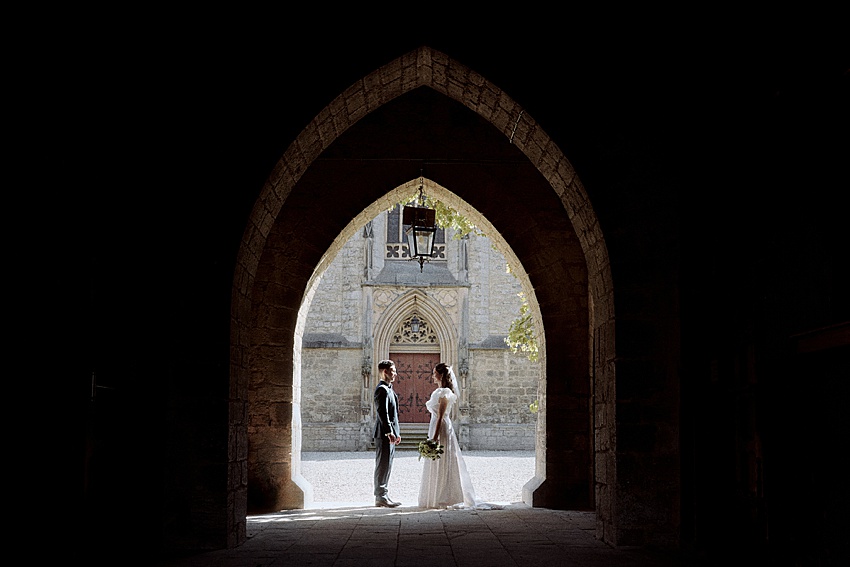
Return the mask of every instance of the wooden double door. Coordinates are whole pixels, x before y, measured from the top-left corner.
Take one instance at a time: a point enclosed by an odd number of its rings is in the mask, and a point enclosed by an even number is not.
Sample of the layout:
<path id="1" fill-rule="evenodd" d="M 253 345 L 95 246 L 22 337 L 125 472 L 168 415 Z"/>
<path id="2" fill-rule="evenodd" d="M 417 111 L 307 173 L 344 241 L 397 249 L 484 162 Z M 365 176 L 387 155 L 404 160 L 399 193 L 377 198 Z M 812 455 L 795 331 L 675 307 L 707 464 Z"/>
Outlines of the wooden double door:
<path id="1" fill-rule="evenodd" d="M 435 387 L 431 380 L 432 370 L 440 361 L 440 353 L 393 353 L 390 357 L 395 363 L 398 374 L 394 383 L 393 388 L 399 400 L 399 418 L 401 423 L 427 423 L 431 420 L 425 405 Z"/>

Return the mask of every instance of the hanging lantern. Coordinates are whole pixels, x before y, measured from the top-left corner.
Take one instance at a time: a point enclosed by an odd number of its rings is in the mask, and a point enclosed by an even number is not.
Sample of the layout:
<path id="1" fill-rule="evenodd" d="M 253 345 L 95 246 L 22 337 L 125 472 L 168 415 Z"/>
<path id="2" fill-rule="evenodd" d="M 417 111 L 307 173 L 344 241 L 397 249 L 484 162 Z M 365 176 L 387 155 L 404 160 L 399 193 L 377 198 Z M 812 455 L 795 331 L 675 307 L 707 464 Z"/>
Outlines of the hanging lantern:
<path id="1" fill-rule="evenodd" d="M 420 206 L 404 206 L 402 224 L 409 227 L 405 230 L 411 260 L 418 260 L 420 264 L 420 271 L 422 271 L 424 262 L 432 257 L 434 252 L 435 237 L 437 229 L 436 224 L 436 210 L 425 207 L 423 189 L 420 184 Z"/>

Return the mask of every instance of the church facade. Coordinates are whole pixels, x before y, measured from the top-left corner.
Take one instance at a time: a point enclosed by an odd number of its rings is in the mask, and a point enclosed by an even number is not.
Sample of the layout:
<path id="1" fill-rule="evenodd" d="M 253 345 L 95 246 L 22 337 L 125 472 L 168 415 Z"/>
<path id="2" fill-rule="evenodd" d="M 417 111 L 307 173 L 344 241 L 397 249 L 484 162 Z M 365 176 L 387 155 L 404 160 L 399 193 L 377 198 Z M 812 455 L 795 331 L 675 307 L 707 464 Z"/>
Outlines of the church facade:
<path id="1" fill-rule="evenodd" d="M 393 387 L 400 399 L 402 431 L 423 431 L 430 418 L 424 404 L 435 387 L 430 381 L 432 367 L 442 361 L 454 366 L 460 392 L 452 417 L 462 448 L 474 450 L 534 450 L 537 416 L 529 407 L 537 400 L 541 366 L 520 353 L 512 353 L 505 342 L 511 323 L 520 315 L 520 284 L 507 267 L 509 263 L 485 235 L 471 233 L 459 238 L 452 228 L 438 229 L 433 257 L 423 264 L 411 258 L 405 238 L 400 205 L 373 218 L 342 246 L 314 289 L 304 329 L 301 354 L 301 405 L 302 451 L 365 451 L 373 447 L 374 410 L 371 396 L 378 380 L 377 362 L 385 358 L 394 360 L 399 374 Z"/>

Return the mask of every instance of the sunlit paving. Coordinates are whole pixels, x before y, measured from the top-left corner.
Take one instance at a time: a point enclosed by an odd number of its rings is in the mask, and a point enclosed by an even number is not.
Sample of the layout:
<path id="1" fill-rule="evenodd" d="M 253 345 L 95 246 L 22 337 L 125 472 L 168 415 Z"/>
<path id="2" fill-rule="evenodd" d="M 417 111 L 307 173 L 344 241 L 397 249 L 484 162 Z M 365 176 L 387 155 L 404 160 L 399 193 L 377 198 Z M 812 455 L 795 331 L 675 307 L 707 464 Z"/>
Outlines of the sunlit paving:
<path id="1" fill-rule="evenodd" d="M 374 502 L 373 487 L 374 453 L 369 451 L 359 452 L 312 452 L 302 453 L 302 475 L 313 487 L 313 499 L 307 508 L 319 508 L 355 506 L 371 506 Z M 535 457 L 534 451 L 465 451 L 463 455 L 478 497 L 483 501 L 504 505 L 522 502 L 522 487 L 534 477 Z M 408 450 L 396 452 L 389 485 L 390 496 L 404 507 L 417 506 L 423 463 L 416 451 Z"/>
<path id="2" fill-rule="evenodd" d="M 433 513 L 435 510 L 418 508 L 413 509 L 401 507 L 396 509 L 382 509 L 372 506 L 346 506 L 335 503 L 335 505 L 322 509 L 324 511 L 318 511 L 314 508 L 310 509 L 284 511 L 276 513 L 252 516 L 247 517 L 248 523 L 261 524 L 297 522 L 313 522 L 325 520 L 338 520 L 358 518 L 369 512 L 373 511 L 380 513 L 381 517 L 401 517 Z"/>

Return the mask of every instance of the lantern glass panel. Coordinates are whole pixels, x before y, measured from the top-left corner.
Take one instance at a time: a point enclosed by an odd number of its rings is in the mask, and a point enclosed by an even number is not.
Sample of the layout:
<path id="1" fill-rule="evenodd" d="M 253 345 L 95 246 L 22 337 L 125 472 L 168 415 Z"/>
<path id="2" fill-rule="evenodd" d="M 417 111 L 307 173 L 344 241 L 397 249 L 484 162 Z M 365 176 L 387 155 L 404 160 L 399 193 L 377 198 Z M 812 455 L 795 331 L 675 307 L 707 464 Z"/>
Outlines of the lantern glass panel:
<path id="1" fill-rule="evenodd" d="M 408 244 L 412 257 L 432 256 L 433 251 L 434 239 L 436 228 L 432 227 L 413 226 L 407 230 Z"/>

